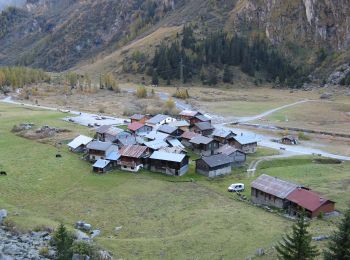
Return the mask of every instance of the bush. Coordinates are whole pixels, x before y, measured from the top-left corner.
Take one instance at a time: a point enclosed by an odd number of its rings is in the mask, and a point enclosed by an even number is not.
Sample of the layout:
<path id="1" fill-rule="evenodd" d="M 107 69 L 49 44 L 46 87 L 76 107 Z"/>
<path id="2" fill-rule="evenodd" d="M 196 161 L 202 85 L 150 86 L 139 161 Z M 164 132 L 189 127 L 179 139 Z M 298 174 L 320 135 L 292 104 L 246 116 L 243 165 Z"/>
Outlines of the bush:
<path id="1" fill-rule="evenodd" d="M 178 88 L 173 96 L 177 98 L 184 99 L 186 99 L 190 97 L 189 94 L 188 90 L 186 89 L 180 89 Z"/>
<path id="2" fill-rule="evenodd" d="M 312 139 L 308 136 L 304 134 L 306 133 L 302 132 L 299 132 L 298 135 L 298 139 L 301 140 L 309 140 Z"/>
<path id="3" fill-rule="evenodd" d="M 58 228 L 55 232 L 53 236 L 52 242 L 55 247 L 56 247 L 57 251 L 57 260 L 62 260 L 71 259 L 72 255 L 73 255 L 72 250 L 73 240 L 74 242 L 74 237 L 72 233 L 67 230 L 63 224 L 60 224 Z"/>
<path id="4" fill-rule="evenodd" d="M 15 229 L 15 222 L 12 220 L 7 218 L 3 221 L 2 225 L 3 225 L 5 230 L 10 231 L 14 231 Z"/>
<path id="5" fill-rule="evenodd" d="M 101 105 L 100 107 L 99 105 L 98 112 L 101 113 L 105 113 L 105 107 Z"/>
<path id="6" fill-rule="evenodd" d="M 49 257 L 49 248 L 47 247 L 41 247 L 39 250 L 39 255 L 43 256 L 44 257 Z"/>
<path id="7" fill-rule="evenodd" d="M 147 91 L 146 87 L 142 86 L 141 86 L 137 88 L 136 93 L 137 98 L 146 98 L 147 96 Z"/>
<path id="8" fill-rule="evenodd" d="M 91 257 L 96 255 L 97 251 L 96 247 L 93 245 L 89 243 L 82 241 L 76 241 L 73 243 L 72 250 L 73 254 L 86 255 Z"/>

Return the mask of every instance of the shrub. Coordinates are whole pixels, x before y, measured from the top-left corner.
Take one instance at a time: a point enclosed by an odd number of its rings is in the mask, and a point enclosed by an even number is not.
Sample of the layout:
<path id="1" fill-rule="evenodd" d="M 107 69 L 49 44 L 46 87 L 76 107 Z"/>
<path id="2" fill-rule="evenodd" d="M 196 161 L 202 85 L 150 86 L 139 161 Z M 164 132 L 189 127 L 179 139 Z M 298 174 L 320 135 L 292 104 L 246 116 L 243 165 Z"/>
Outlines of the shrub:
<path id="1" fill-rule="evenodd" d="M 95 246 L 91 244 L 84 241 L 76 241 L 73 243 L 72 250 L 73 254 L 86 255 L 91 257 L 95 255 L 97 250 Z"/>
<path id="2" fill-rule="evenodd" d="M 99 105 L 98 112 L 101 113 L 105 113 L 105 107 L 101 105 L 100 107 Z"/>
<path id="3" fill-rule="evenodd" d="M 141 86 L 137 88 L 136 93 L 137 98 L 146 98 L 147 96 L 147 91 L 146 87 L 142 86 Z"/>
<path id="4" fill-rule="evenodd" d="M 301 140 L 309 140 L 312 139 L 308 136 L 304 134 L 306 133 L 302 132 L 299 132 L 298 135 L 298 139 Z"/>
<path id="5" fill-rule="evenodd" d="M 49 257 L 49 248 L 47 247 L 41 247 L 39 250 L 39 255 L 46 257 Z"/>

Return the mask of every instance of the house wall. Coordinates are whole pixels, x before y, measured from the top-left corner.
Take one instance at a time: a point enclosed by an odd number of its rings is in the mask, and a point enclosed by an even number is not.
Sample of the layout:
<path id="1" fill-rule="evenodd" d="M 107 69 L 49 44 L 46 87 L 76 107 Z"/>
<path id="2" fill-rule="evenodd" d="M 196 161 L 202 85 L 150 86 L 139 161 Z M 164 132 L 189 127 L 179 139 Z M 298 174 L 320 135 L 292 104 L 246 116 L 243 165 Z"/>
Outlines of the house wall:
<path id="1" fill-rule="evenodd" d="M 231 165 L 229 165 L 222 168 L 213 170 L 207 169 L 207 170 L 199 168 L 196 169 L 196 172 L 200 174 L 204 175 L 211 178 L 216 177 L 221 175 L 225 175 L 230 174 L 232 170 Z"/>
<path id="2" fill-rule="evenodd" d="M 94 162 L 98 160 L 99 159 L 105 159 L 106 155 L 105 152 L 101 151 L 91 150 L 89 150 L 89 157 L 88 157 L 91 162 Z"/>
<path id="3" fill-rule="evenodd" d="M 316 217 L 320 215 L 322 213 L 320 212 L 325 213 L 329 213 L 334 211 L 335 209 L 335 203 L 330 201 L 328 201 L 328 202 L 324 204 L 316 210 L 313 212 L 312 213 L 311 217 Z"/>
<path id="4" fill-rule="evenodd" d="M 257 143 L 248 144 L 244 145 L 242 145 L 236 141 L 234 140 L 229 144 L 236 146 L 234 147 L 242 151 L 247 154 L 251 154 L 256 152 L 257 150 Z"/>
<path id="5" fill-rule="evenodd" d="M 282 209 L 285 208 L 285 200 L 277 197 L 273 195 L 265 193 L 265 192 L 252 188 L 251 189 L 251 198 L 252 202 L 257 204 L 270 206 L 280 208 Z"/>
<path id="6" fill-rule="evenodd" d="M 236 150 L 236 152 L 230 155 L 230 156 L 232 159 L 233 160 L 232 165 L 235 166 L 239 166 L 243 165 L 246 160 L 246 155 L 244 153 L 238 152 Z"/>

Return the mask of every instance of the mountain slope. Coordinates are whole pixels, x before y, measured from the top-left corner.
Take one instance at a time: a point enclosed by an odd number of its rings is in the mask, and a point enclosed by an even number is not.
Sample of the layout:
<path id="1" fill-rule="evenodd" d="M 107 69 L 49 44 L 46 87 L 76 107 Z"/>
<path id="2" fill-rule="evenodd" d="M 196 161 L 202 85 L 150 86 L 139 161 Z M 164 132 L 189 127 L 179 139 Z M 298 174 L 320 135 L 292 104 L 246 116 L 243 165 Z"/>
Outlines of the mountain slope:
<path id="1" fill-rule="evenodd" d="M 350 56 L 350 0 L 220 0 L 216 1 L 208 0 L 149 0 L 145 1 L 137 0 L 104 0 L 96 1 L 88 0 L 84 1 L 74 0 L 27 0 L 22 10 L 13 9 L 2 12 L 0 20 L 0 28 L 6 28 L 0 35 L 0 65 L 13 64 L 27 65 L 53 71 L 60 71 L 96 62 L 101 64 L 101 57 L 110 57 L 116 51 L 115 57 L 123 59 L 122 47 L 150 35 L 161 28 L 180 26 L 188 22 L 193 22 L 203 34 L 223 29 L 230 32 L 235 32 L 243 36 L 257 33 L 265 35 L 269 41 L 296 62 L 316 65 L 321 68 L 332 68 L 334 64 L 339 65 L 345 62 Z M 327 58 L 317 61 L 320 50 L 326 53 Z M 157 43 L 170 34 L 156 34 Z M 112 71 L 114 66 L 118 65 L 109 64 L 107 69 Z M 96 66 L 96 68 L 106 69 L 106 66 Z"/>

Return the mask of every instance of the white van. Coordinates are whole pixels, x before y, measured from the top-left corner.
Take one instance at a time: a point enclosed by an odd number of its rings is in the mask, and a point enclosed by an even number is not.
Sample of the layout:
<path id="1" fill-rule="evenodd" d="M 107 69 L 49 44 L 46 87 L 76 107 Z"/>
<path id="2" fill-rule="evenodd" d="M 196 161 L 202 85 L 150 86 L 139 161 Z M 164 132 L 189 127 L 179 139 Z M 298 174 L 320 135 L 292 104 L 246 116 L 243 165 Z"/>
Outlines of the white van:
<path id="1" fill-rule="evenodd" d="M 231 192 L 243 192 L 245 188 L 244 184 L 240 183 L 233 183 L 235 184 L 231 184 L 228 188 L 228 191 Z"/>

